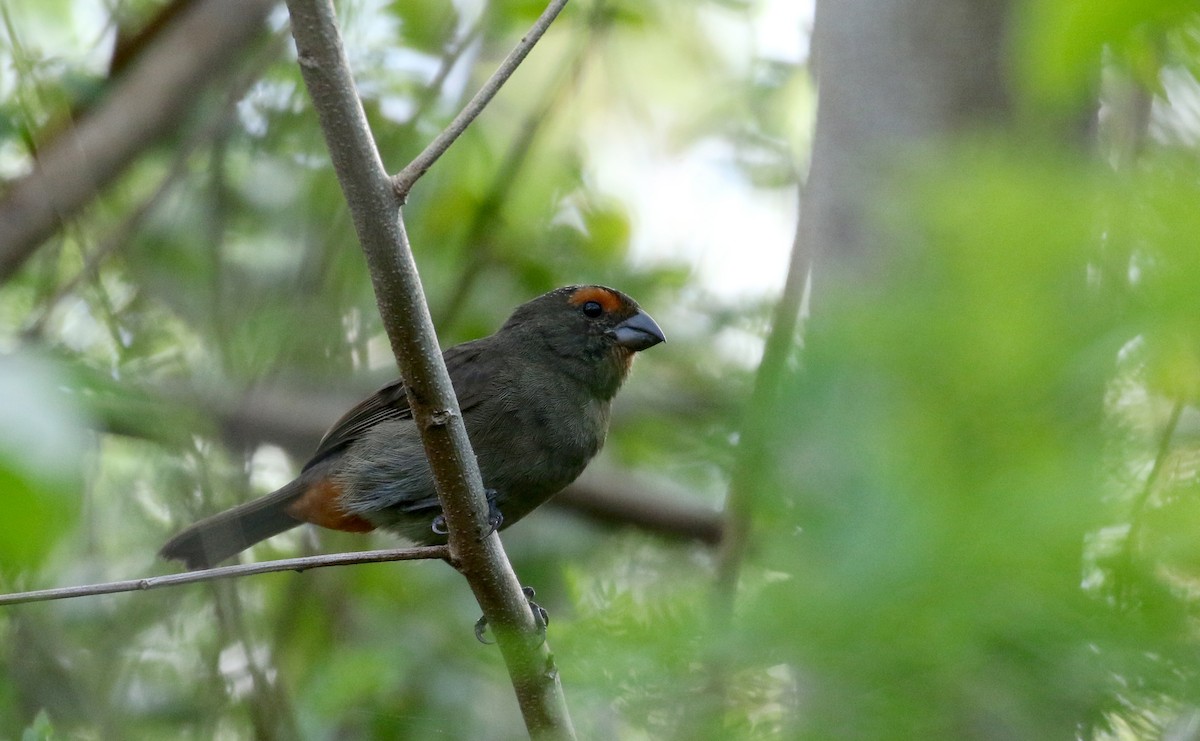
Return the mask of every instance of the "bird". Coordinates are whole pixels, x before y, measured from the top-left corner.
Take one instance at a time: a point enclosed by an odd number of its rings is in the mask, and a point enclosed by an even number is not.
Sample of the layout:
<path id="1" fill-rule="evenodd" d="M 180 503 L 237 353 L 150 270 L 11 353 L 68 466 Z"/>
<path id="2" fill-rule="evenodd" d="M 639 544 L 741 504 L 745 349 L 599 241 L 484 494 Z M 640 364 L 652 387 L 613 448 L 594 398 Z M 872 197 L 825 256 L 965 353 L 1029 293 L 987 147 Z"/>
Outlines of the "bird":
<path id="1" fill-rule="evenodd" d="M 494 334 L 448 348 L 443 354 L 488 496 L 493 527 L 509 527 L 576 479 L 601 448 L 608 432 L 611 402 L 630 372 L 635 354 L 666 341 L 658 324 L 629 295 L 602 285 L 571 285 L 553 290 L 518 306 Z M 158 553 L 165 559 L 182 561 L 188 570 L 209 568 L 266 539 L 308 522 L 332 530 L 366 533 L 382 527 L 417 545 L 446 543 L 447 534 L 431 472 L 402 380 L 391 382 L 349 410 L 332 426 L 295 479 L 269 494 L 198 521 L 169 539 Z"/>

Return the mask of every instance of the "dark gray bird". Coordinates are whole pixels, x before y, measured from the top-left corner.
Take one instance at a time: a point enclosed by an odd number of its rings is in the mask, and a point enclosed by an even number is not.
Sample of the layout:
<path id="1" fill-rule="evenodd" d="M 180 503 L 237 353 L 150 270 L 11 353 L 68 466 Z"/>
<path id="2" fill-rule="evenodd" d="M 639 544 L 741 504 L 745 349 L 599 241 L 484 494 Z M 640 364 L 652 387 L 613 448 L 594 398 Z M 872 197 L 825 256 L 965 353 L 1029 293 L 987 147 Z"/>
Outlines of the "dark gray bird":
<path id="1" fill-rule="evenodd" d="M 559 288 L 520 306 L 494 335 L 449 348 L 444 357 L 499 527 L 510 526 L 577 478 L 601 447 L 608 431 L 610 402 L 629 373 L 634 354 L 664 341 L 662 330 L 629 296 L 608 287 L 588 285 Z M 209 568 L 260 541 L 306 522 L 337 530 L 363 532 L 386 527 L 418 545 L 446 542 L 440 507 L 428 462 L 401 381 L 395 381 L 354 407 L 334 425 L 297 478 L 275 492 L 193 524 L 169 540 L 159 552 L 165 558 L 182 560 L 189 569 Z"/>

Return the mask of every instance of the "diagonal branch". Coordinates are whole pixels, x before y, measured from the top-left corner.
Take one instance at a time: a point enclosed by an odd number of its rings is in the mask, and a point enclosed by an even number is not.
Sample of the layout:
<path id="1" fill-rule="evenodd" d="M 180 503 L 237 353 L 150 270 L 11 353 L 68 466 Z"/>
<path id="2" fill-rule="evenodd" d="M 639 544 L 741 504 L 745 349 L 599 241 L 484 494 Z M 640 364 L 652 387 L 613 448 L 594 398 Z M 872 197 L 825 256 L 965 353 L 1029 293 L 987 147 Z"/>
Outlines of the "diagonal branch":
<path id="1" fill-rule="evenodd" d="M 1185 404 L 1182 400 L 1176 398 L 1173 402 L 1161 435 L 1151 468 L 1132 503 L 1129 516 L 1130 523 L 1123 547 L 1125 562 L 1131 563 L 1138 549 L 1143 521 L 1143 515 L 1151 495 L 1155 490 L 1167 461 Z"/>
<path id="2" fill-rule="evenodd" d="M 56 232 L 64 221 L 79 212 L 96 194 L 115 179 L 142 152 L 172 130 L 186 110 L 197 101 L 197 92 L 231 61 L 235 52 L 263 34 L 263 21 L 275 0 L 205 0 L 181 16 L 123 77 L 104 102 L 79 124 L 65 131 L 41 153 L 31 173 L 11 183 L 0 198 L 0 282 L 10 279 L 43 241 Z"/>
<path id="3" fill-rule="evenodd" d="M 116 227 L 86 255 L 83 266 L 75 276 L 62 284 L 43 302 L 38 315 L 21 334 L 27 337 L 34 337 L 40 334 L 58 304 L 73 293 L 86 281 L 95 279 L 101 264 L 128 243 L 141 225 L 186 174 L 190 158 L 195 151 L 216 139 L 220 130 L 227 125 L 238 103 L 261 76 L 266 67 L 280 57 L 285 36 L 281 32 L 276 34 L 232 84 L 230 91 L 226 94 L 223 107 L 183 140 L 175 151 L 165 173 L 154 190 Z"/>
<path id="4" fill-rule="evenodd" d="M 571 83 L 577 80 L 596 40 L 596 33 L 590 31 L 582 44 L 572 44 L 570 50 L 556 63 L 561 71 L 556 80 L 544 93 L 541 100 L 524 118 L 517 130 L 518 134 L 510 145 L 481 200 L 460 242 L 468 252 L 464 266 L 454 287 L 437 316 L 439 325 L 444 329 L 455 321 L 478 280 L 495 257 L 486 235 L 494 228 L 504 205 L 510 197 L 511 183 L 516 180 L 525 164 L 536 140 L 552 117 L 556 105 L 560 103 Z"/>
<path id="5" fill-rule="evenodd" d="M 399 208 L 401 197 L 382 165 L 346 59 L 331 0 L 287 0 L 301 71 L 315 108 L 368 265 L 382 319 L 401 372 L 415 420 L 423 440 L 449 531 L 450 559 L 467 580 L 499 642 L 530 736 L 537 738 L 574 739 L 574 733 L 551 654 L 541 639 L 528 603 L 497 535 L 478 536 L 491 530 L 481 477 L 436 337 Z M 538 34 L 530 33 L 522 43 L 523 52 L 506 63 L 480 94 L 456 120 L 460 134 L 525 54 Z M 409 168 L 412 183 L 457 136 L 441 136 L 441 148 Z M 558 12 L 546 13 L 538 23 L 543 26 Z"/>
<path id="6" fill-rule="evenodd" d="M 768 470 L 770 420 L 787 373 L 788 359 L 794 347 L 812 267 L 812 254 L 803 232 L 804 220 L 798 219 L 783 292 L 776 306 L 751 394 L 742 414 L 741 430 L 725 505 L 725 521 L 717 559 L 713 599 L 713 617 L 710 629 L 718 637 L 727 633 L 733 624 L 737 594 L 743 565 L 751 544 L 752 526 L 763 480 L 763 471 Z M 719 728 L 729 700 L 728 682 L 732 671 L 731 656 L 718 648 L 709 653 L 707 682 L 702 705 L 689 726 L 695 733 L 706 728 Z M 711 645 L 721 646 L 719 639 Z"/>
<path id="7" fill-rule="evenodd" d="M 497 70 L 446 128 L 412 161 L 393 178 L 393 186 L 400 201 L 404 202 L 413 185 L 473 122 L 510 77 L 540 39 L 567 3 L 567 0 L 552 0 L 531 29 L 501 64 Z"/>

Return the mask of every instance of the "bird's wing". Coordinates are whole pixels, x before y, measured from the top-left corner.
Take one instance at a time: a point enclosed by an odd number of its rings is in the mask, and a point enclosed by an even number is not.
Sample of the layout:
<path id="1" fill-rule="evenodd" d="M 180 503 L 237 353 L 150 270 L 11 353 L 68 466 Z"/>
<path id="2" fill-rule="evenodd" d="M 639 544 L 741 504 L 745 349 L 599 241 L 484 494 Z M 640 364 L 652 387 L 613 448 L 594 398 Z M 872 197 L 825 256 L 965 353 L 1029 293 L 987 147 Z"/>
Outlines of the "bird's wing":
<path id="1" fill-rule="evenodd" d="M 412 411 L 409 405 L 403 380 L 399 379 L 386 385 L 374 394 L 360 402 L 343 415 L 323 437 L 311 459 L 305 466 L 306 470 L 330 455 L 345 448 L 375 426 L 386 421 L 412 419 Z M 477 341 L 452 347 L 444 352 L 444 358 L 463 413 L 478 403 L 485 397 L 492 373 L 481 360 L 486 348 Z"/>

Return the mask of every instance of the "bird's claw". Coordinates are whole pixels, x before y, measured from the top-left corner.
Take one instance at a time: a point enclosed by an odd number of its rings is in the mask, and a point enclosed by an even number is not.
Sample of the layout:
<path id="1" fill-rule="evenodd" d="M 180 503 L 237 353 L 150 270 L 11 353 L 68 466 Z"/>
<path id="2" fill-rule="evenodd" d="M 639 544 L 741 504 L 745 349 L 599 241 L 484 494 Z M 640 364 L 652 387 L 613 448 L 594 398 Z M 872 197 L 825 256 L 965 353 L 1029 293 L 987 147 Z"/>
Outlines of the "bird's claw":
<path id="1" fill-rule="evenodd" d="M 538 637 L 538 646 L 545 641 L 545 636 L 549 621 L 549 613 L 533 600 L 536 595 L 534 588 L 526 586 L 521 589 L 531 610 Z M 486 616 L 482 616 L 475 622 L 474 633 L 478 641 L 486 645 L 494 643 L 485 637 L 488 623 Z"/>
<path id="2" fill-rule="evenodd" d="M 521 589 L 531 609 L 537 631 L 544 638 L 545 632 L 549 623 L 549 615 L 547 610 L 534 601 L 536 593 L 533 587 L 526 586 Z"/>
<path id="3" fill-rule="evenodd" d="M 503 514 L 498 507 L 496 501 L 498 494 L 493 488 L 485 491 L 489 509 L 488 516 L 488 529 L 479 536 L 480 542 L 501 528 L 504 520 Z M 449 531 L 444 514 L 439 514 L 432 520 L 431 528 L 434 533 L 440 536 L 447 536 Z"/>
<path id="4" fill-rule="evenodd" d="M 485 636 L 488 623 L 486 616 L 482 616 L 475 622 L 474 631 L 475 636 L 479 642 L 488 645 L 493 644 L 495 641 L 488 640 Z"/>
<path id="5" fill-rule="evenodd" d="M 498 506 L 496 500 L 499 494 L 493 489 L 489 489 L 485 492 L 489 510 L 488 513 L 488 529 L 480 536 L 479 540 L 482 541 L 495 532 L 503 525 L 504 517 Z"/>
<path id="6" fill-rule="evenodd" d="M 443 536 L 448 535 L 448 527 L 445 518 L 443 514 L 439 514 L 432 520 L 431 529 L 435 534 Z"/>

